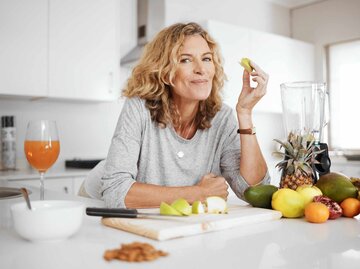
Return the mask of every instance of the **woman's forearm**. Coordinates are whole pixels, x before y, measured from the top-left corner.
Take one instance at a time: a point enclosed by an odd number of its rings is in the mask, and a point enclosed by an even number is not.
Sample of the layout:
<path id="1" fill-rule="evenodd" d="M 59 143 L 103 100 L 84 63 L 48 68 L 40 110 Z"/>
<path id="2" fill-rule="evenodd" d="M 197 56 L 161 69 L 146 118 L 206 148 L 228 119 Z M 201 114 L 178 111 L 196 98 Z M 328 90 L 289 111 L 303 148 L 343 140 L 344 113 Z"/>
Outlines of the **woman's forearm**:
<path id="1" fill-rule="evenodd" d="M 200 199 L 202 201 L 206 198 L 203 194 L 201 187 L 197 186 L 174 187 L 170 187 L 141 183 L 137 182 L 132 185 L 125 198 L 125 204 L 127 208 L 142 208 L 159 207 L 161 202 L 171 203 L 175 200 L 179 198 L 184 198 L 190 203 Z"/>
<path id="2" fill-rule="evenodd" d="M 241 154 L 240 163 L 240 171 L 241 175 L 250 185 L 254 185 L 258 183 L 263 179 L 265 175 L 267 170 L 267 166 L 259 145 L 257 139 L 256 135 L 241 134 L 240 141 Z M 253 128 L 252 117 L 250 114 L 244 115 L 238 114 L 239 126 L 240 130 L 241 129 Z"/>

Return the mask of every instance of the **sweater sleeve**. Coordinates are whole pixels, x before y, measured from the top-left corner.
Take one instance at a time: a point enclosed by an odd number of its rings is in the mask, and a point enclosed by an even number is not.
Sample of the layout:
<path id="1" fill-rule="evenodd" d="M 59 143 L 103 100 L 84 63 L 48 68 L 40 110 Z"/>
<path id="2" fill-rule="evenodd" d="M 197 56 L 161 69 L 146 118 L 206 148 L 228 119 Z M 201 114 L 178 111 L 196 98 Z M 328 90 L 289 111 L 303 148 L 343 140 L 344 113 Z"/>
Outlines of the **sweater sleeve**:
<path id="1" fill-rule="evenodd" d="M 223 130 L 227 130 L 224 133 L 225 137 L 223 149 L 221 156 L 220 163 L 220 167 L 222 175 L 226 180 L 231 188 L 234 192 L 239 198 L 244 200 L 244 192 L 246 188 L 250 186 L 246 181 L 240 174 L 240 136 L 237 132 L 237 128 L 236 119 L 232 113 L 227 122 L 227 127 Z M 267 170 L 263 179 L 257 184 L 270 184 L 270 176 Z"/>
<path id="2" fill-rule="evenodd" d="M 107 207 L 125 207 L 125 197 L 130 188 L 135 181 L 138 171 L 137 163 L 138 161 L 142 138 L 143 121 L 142 113 L 144 113 L 141 102 L 143 102 L 138 98 L 126 99 L 120 115 L 107 157 L 104 169 L 104 174 L 102 178 L 102 197 Z"/>

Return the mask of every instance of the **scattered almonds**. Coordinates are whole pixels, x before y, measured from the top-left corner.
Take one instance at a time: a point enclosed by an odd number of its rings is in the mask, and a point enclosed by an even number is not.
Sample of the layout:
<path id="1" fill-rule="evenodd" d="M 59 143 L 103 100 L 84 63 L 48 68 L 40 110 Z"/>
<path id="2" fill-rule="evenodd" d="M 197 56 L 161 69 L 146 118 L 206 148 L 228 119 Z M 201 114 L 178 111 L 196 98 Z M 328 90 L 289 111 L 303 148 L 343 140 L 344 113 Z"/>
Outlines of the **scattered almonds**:
<path id="1" fill-rule="evenodd" d="M 160 250 L 156 250 L 153 246 L 147 243 L 134 242 L 129 244 L 121 244 L 120 249 L 106 250 L 104 254 L 104 259 L 108 261 L 115 259 L 130 262 L 134 262 L 151 261 L 156 259 L 162 256 L 166 256 L 169 254 Z"/>

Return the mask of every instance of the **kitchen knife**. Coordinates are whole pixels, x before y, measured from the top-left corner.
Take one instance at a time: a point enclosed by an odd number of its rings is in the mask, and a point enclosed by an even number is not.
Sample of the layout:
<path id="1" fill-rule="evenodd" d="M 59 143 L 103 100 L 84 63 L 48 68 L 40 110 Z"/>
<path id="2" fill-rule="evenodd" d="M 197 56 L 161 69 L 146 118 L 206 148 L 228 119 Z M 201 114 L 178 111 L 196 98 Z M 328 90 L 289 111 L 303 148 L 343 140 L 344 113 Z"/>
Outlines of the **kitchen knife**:
<path id="1" fill-rule="evenodd" d="M 160 218 L 179 217 L 183 217 L 181 216 L 167 215 L 163 215 L 155 213 L 141 213 L 136 210 L 137 209 L 116 208 L 105 208 L 91 207 L 87 207 L 86 210 L 86 214 L 90 216 L 98 216 L 108 218 L 137 218 L 141 217 L 148 218 Z"/>

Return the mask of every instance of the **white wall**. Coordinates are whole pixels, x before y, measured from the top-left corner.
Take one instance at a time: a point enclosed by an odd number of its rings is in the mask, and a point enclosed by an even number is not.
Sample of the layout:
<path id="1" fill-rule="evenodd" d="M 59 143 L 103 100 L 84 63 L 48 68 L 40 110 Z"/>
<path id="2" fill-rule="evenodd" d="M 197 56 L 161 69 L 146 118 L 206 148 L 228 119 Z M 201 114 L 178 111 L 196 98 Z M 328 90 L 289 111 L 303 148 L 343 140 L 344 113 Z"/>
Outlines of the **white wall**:
<path id="1" fill-rule="evenodd" d="M 328 0 L 301 8 L 299 8 L 292 10 L 292 36 L 293 38 L 315 43 L 316 47 L 316 78 L 320 81 L 325 81 L 323 63 L 325 55 L 324 52 L 324 46 L 328 44 L 360 38 L 360 0 Z"/>

